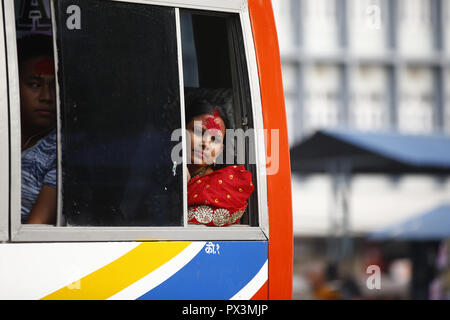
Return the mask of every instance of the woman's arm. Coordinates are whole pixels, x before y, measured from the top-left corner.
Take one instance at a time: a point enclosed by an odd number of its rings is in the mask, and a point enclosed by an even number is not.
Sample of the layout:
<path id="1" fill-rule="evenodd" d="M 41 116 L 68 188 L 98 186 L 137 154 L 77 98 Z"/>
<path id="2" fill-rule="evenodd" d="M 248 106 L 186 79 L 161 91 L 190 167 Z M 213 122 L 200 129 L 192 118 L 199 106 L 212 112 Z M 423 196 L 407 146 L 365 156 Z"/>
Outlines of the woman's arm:
<path id="1" fill-rule="evenodd" d="M 28 219 L 26 223 L 29 224 L 55 224 L 56 219 L 57 201 L 57 190 L 54 188 L 47 185 L 43 185 L 40 192 L 38 197 L 33 207 L 30 212 Z"/>

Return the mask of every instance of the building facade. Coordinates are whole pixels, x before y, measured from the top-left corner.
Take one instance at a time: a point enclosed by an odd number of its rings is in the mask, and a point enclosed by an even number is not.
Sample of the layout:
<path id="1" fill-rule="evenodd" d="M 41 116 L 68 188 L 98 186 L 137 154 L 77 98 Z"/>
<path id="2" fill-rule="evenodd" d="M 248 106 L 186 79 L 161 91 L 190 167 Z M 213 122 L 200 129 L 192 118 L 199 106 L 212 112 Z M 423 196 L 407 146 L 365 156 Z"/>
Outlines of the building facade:
<path id="1" fill-rule="evenodd" d="M 273 0 L 281 51 L 291 144 L 295 143 L 317 129 L 327 127 L 348 127 L 364 130 L 395 130 L 407 134 L 450 133 L 450 102 L 446 103 L 450 95 L 450 2 L 445 0 Z"/>
<path id="2" fill-rule="evenodd" d="M 289 136 L 291 147 L 321 128 L 348 128 L 366 131 L 394 131 L 406 134 L 450 134 L 450 0 L 273 0 L 281 54 Z M 368 232 L 428 209 L 443 202 L 450 201 L 450 181 L 445 177 L 424 176 L 358 176 L 353 178 L 351 184 L 351 210 L 350 231 L 355 232 Z M 294 232 L 298 235 L 327 233 L 330 219 L 330 179 L 325 175 L 313 175 L 306 177 L 293 177 Z"/>

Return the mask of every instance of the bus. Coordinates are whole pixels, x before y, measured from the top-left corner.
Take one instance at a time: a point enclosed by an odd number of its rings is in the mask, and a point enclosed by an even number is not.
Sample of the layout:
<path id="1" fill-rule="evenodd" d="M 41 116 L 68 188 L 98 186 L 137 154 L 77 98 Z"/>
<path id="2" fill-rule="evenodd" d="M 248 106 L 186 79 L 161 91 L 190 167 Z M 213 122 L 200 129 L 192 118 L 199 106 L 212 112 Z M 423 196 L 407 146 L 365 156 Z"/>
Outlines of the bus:
<path id="1" fill-rule="evenodd" d="M 187 299 L 292 299 L 293 242 L 290 162 L 279 50 L 271 0 L 2 0 L 0 11 L 0 299 L 84 300 Z M 52 41 L 55 94 L 55 223 L 23 223 L 23 126 L 18 41 L 30 34 L 46 34 Z M 228 226 L 210 226 L 192 223 L 188 203 L 188 155 L 185 105 L 198 97 L 223 107 L 228 117 L 228 127 L 235 135 L 226 142 L 233 147 L 225 164 L 251 172 L 253 190 L 244 209 Z"/>

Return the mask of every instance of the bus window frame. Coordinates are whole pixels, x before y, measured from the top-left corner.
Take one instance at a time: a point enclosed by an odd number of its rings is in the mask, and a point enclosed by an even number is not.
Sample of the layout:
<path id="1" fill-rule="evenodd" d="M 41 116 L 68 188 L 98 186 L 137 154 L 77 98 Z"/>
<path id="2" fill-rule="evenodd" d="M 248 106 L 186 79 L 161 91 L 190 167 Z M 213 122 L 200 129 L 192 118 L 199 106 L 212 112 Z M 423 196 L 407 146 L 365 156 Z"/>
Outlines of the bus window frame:
<path id="1" fill-rule="evenodd" d="M 0 153 L 0 241 L 4 241 L 8 240 L 9 232 L 9 226 L 8 222 L 9 216 L 9 183 L 10 179 L 9 166 L 9 146 L 8 101 L 8 87 L 7 83 L 8 78 L 7 73 L 7 64 L 6 55 L 2 54 L 0 57 L 0 150 L 3 150 Z M 4 12 L 4 5 L 0 5 L 0 52 L 5 52 L 5 47 Z"/>
<path id="2" fill-rule="evenodd" d="M 11 210 L 10 218 L 11 234 L 10 241 L 25 242 L 116 241 L 187 240 L 191 241 L 200 240 L 252 240 L 266 241 L 269 237 L 266 168 L 264 129 L 262 115 L 262 106 L 256 57 L 247 0 L 235 0 L 217 3 L 206 0 L 168 0 L 164 1 L 152 0 L 111 0 L 124 2 L 175 7 L 175 20 L 177 31 L 178 64 L 180 89 L 180 104 L 182 116 L 182 123 L 184 127 L 184 101 L 183 72 L 180 29 L 180 9 L 193 9 L 233 13 L 239 14 L 242 36 L 244 43 L 244 56 L 247 60 L 247 72 L 250 91 L 251 110 L 256 134 L 255 139 L 257 191 L 258 213 L 259 226 L 235 225 L 222 228 L 187 224 L 187 180 L 186 176 L 187 168 L 185 160 L 183 164 L 183 195 L 184 225 L 173 227 L 124 227 L 60 226 L 62 217 L 58 215 L 57 226 L 43 225 L 22 225 L 20 220 L 21 202 L 20 108 L 10 108 L 11 177 L 10 192 Z M 20 106 L 16 42 L 13 0 L 7 0 L 5 11 L 7 18 L 5 22 L 7 39 L 6 44 L 8 48 L 8 61 L 10 106 Z M 59 116 L 60 112 L 59 89 L 57 75 L 58 60 L 55 54 L 56 87 L 57 98 L 58 130 L 60 130 Z M 54 43 L 56 42 L 55 34 L 56 30 L 53 5 L 55 0 L 51 0 Z M 60 147 L 58 147 L 58 183 L 61 177 L 60 170 L 61 166 Z M 58 200 L 61 195 L 61 188 L 58 184 Z M 62 203 L 58 201 L 58 214 Z M 60 146 L 60 135 L 58 134 L 58 146 Z M 182 140 L 186 141 L 184 130 Z"/>

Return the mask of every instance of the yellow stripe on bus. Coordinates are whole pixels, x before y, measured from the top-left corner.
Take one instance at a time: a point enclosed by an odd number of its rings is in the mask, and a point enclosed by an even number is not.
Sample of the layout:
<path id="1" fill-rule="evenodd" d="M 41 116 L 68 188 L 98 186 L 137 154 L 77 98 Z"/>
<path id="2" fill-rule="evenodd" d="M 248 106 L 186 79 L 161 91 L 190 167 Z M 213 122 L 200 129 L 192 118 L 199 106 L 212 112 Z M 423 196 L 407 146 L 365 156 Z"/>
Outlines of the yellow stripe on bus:
<path id="1" fill-rule="evenodd" d="M 119 258 L 96 271 L 67 286 L 60 289 L 41 299 L 44 300 L 76 300 L 80 299 L 85 300 L 103 300 L 112 296 L 153 271 L 174 257 L 187 247 L 192 242 L 145 242 Z"/>

